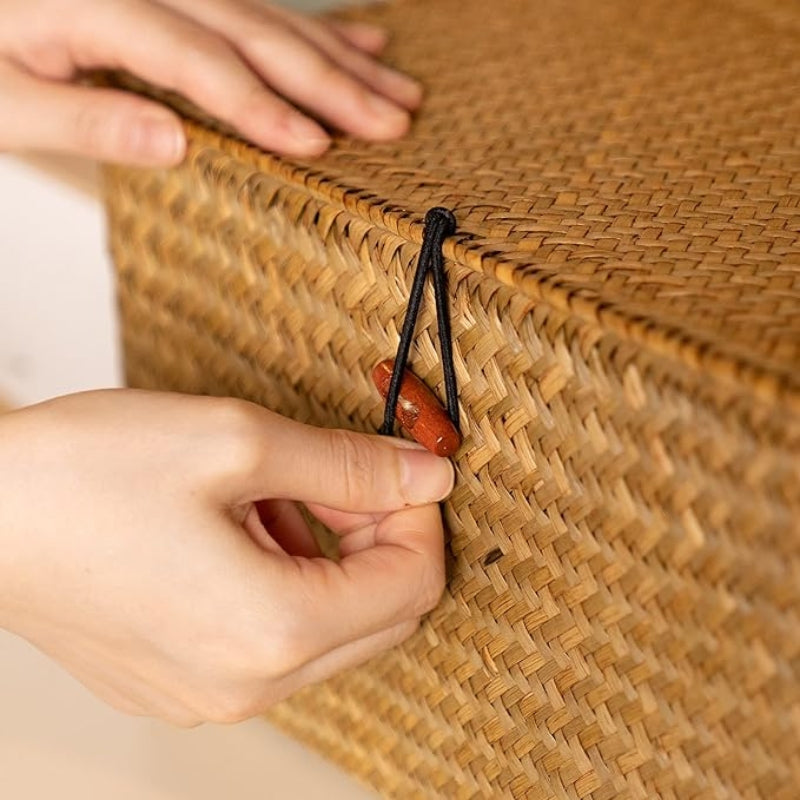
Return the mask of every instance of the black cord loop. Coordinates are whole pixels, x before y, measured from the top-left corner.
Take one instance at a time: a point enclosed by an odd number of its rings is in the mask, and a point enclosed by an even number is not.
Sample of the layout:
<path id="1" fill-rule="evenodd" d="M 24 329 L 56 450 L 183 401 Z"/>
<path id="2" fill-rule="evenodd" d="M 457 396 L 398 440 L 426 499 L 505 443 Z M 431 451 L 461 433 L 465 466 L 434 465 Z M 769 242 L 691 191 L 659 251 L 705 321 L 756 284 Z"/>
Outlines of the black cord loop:
<path id="1" fill-rule="evenodd" d="M 460 430 L 457 384 L 453 360 L 452 339 L 447 292 L 447 280 L 442 253 L 443 240 L 454 233 L 456 226 L 455 216 L 450 210 L 443 207 L 434 207 L 427 211 L 422 244 L 409 298 L 408 306 L 394 363 L 394 368 L 387 395 L 383 424 L 378 433 L 385 435 L 393 435 L 395 414 L 399 396 L 402 377 L 407 365 L 427 275 L 432 271 L 437 315 L 437 323 L 446 395 L 447 412 L 456 430 Z"/>

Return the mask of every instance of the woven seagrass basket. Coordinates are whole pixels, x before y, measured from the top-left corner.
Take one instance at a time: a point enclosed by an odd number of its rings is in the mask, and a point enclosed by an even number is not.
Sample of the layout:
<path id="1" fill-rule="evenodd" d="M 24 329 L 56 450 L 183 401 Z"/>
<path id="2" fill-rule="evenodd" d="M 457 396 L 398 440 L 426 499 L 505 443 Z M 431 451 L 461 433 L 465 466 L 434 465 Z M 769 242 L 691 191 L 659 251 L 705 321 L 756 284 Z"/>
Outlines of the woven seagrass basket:
<path id="1" fill-rule="evenodd" d="M 458 484 L 444 511 L 449 531 L 450 574 L 447 595 L 410 642 L 365 666 L 298 694 L 270 717 L 391 798 L 497 798 L 800 797 L 800 5 L 776 0 L 565 1 L 408 0 L 358 13 L 393 30 L 389 59 L 424 81 L 428 97 L 409 137 L 388 145 L 339 140 L 329 155 L 308 164 L 268 156 L 209 125 L 187 120 L 191 148 L 185 164 L 172 171 L 106 170 L 111 246 L 117 263 L 128 380 L 136 387 L 243 396 L 303 421 L 375 432 L 383 404 L 369 377 L 375 363 L 395 353 L 427 208 L 440 204 L 454 210 L 459 230 L 444 243 L 464 441 L 456 459 Z M 412 354 L 412 370 L 443 396 L 433 299 L 428 289 Z"/>

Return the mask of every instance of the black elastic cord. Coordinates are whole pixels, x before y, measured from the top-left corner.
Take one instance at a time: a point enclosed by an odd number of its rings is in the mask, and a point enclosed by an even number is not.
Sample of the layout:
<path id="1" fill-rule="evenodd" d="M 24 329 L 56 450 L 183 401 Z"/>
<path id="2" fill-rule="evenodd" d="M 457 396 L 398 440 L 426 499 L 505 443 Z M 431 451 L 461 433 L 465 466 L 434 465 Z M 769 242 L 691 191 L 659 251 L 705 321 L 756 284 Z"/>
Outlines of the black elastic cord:
<path id="1" fill-rule="evenodd" d="M 394 429 L 395 412 L 399 398 L 401 381 L 406 367 L 428 272 L 432 271 L 437 314 L 437 323 L 440 345 L 448 414 L 456 429 L 460 431 L 456 374 L 454 368 L 447 288 L 447 281 L 442 253 L 443 239 L 455 232 L 456 218 L 450 210 L 442 207 L 434 207 L 426 213 L 423 238 L 417 268 L 413 281 L 406 314 L 394 363 L 394 368 L 386 400 L 384 421 L 379 433 L 390 436 Z"/>

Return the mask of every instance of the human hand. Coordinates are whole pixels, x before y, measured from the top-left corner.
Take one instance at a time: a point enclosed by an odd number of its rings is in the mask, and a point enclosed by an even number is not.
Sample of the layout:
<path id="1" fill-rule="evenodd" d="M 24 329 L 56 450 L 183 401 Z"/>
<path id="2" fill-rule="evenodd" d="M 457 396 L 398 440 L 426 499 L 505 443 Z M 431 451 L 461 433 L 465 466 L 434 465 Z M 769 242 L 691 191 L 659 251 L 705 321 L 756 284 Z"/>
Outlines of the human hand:
<path id="1" fill-rule="evenodd" d="M 329 23 L 255 0 L 3 0 L 0 33 L 0 150 L 39 149 L 74 153 L 101 160 L 148 165 L 172 165 L 183 159 L 186 143 L 177 115 L 160 104 L 128 93 L 73 84 L 82 71 L 98 68 L 123 68 L 149 82 L 179 92 L 262 148 L 293 156 L 315 156 L 326 150 L 330 137 L 305 112 L 360 138 L 380 140 L 398 137 L 408 129 L 410 113 L 421 101 L 420 86 L 412 79 L 378 63 L 374 57 L 384 48 L 386 36 L 379 28 L 361 24 Z"/>
<path id="2" fill-rule="evenodd" d="M 232 722 L 253 716 L 300 687 L 357 664 L 408 637 L 438 601 L 444 586 L 443 533 L 438 501 L 449 493 L 453 479 L 452 465 L 404 441 L 304 426 L 243 401 L 113 389 L 64 397 L 0 417 L 0 625 L 24 637 L 58 661 L 101 698 L 127 713 L 157 716 L 186 727 L 204 721 Z M 318 518 L 341 535 L 341 561 L 323 559 L 294 500 L 304 501 Z"/>

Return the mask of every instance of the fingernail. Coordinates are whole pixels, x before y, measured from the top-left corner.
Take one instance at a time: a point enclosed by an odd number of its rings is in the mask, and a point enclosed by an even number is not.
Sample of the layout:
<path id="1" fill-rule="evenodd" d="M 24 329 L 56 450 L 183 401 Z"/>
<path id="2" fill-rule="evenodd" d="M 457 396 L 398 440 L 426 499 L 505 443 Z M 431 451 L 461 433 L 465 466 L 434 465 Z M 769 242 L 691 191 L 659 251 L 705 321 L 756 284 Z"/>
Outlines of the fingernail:
<path id="1" fill-rule="evenodd" d="M 409 116 L 408 112 L 400 108 L 393 103 L 376 94 L 370 93 L 366 95 L 366 104 L 375 117 L 379 118 L 384 128 L 393 132 L 400 132 L 406 129 L 409 122 Z"/>
<path id="2" fill-rule="evenodd" d="M 176 163 L 182 160 L 185 154 L 186 144 L 185 136 L 180 124 L 174 121 L 156 118 L 141 120 L 140 142 L 145 155 L 161 162 Z"/>
<path id="3" fill-rule="evenodd" d="M 450 461 L 436 456 L 426 451 L 408 448 L 399 452 L 401 467 L 401 489 L 403 496 L 410 505 L 418 505 L 441 501 L 452 492 L 455 478 L 454 467 Z"/>
<path id="4" fill-rule="evenodd" d="M 290 117 L 288 121 L 287 127 L 290 134 L 295 140 L 297 144 L 301 146 L 305 152 L 312 154 L 318 154 L 323 152 L 330 145 L 330 138 L 320 126 L 311 120 L 301 115 L 297 115 Z"/>

